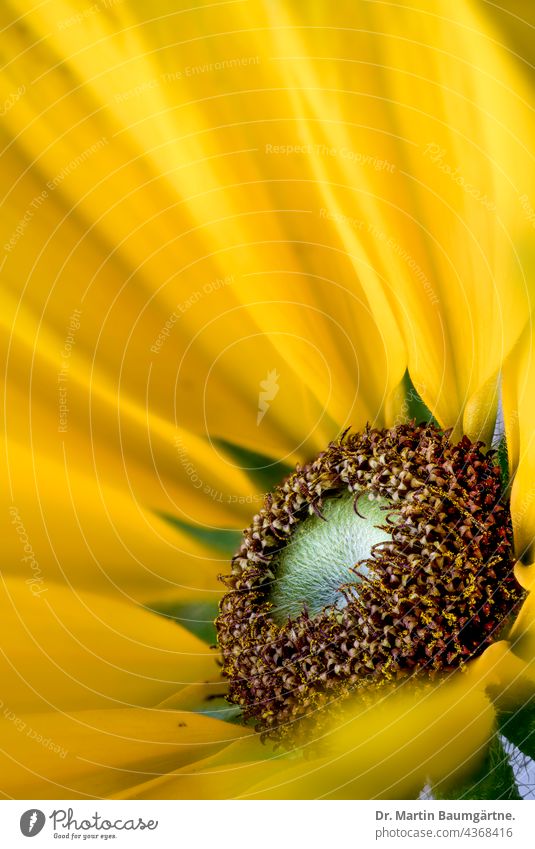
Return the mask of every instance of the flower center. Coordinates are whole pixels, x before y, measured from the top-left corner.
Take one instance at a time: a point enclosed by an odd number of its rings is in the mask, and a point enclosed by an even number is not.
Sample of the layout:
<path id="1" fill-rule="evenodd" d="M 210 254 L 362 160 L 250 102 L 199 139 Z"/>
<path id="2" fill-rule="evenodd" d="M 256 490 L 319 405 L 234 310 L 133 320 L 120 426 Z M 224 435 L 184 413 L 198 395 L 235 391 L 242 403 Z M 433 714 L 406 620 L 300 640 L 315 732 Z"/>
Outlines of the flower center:
<path id="1" fill-rule="evenodd" d="M 355 496 L 346 491 L 341 497 L 327 500 L 322 509 L 322 518 L 314 514 L 301 522 L 287 544 L 273 560 L 273 570 L 276 577 L 270 593 L 270 600 L 273 605 L 272 616 L 276 623 L 283 624 L 288 618 L 300 616 L 305 606 L 310 616 L 314 617 L 327 607 L 334 606 L 340 609 L 347 604 L 347 598 L 340 588 L 351 581 L 355 584 L 360 583 L 360 576 L 352 571 L 353 567 L 371 556 L 372 546 L 391 539 L 391 535 L 379 527 L 385 523 L 385 512 L 381 509 L 385 502 L 363 497 L 358 501 L 358 514 L 355 509 Z M 369 570 L 364 565 L 361 570 L 365 573 Z"/>
<path id="2" fill-rule="evenodd" d="M 418 426 L 412 423 L 381 431 L 368 428 L 363 433 L 345 434 L 305 467 L 299 467 L 271 493 L 245 533 L 225 583 L 228 588 L 216 623 L 225 676 L 229 679 L 229 700 L 241 707 L 245 719 L 254 719 L 259 730 L 279 741 L 287 736 L 292 745 L 312 717 L 320 723 L 324 707 L 347 697 L 354 689 L 377 687 L 415 675 L 431 677 L 461 667 L 500 636 L 522 593 L 513 575 L 512 532 L 510 516 L 493 452 L 483 453 L 483 444 L 464 438 L 456 445 L 434 425 Z"/>

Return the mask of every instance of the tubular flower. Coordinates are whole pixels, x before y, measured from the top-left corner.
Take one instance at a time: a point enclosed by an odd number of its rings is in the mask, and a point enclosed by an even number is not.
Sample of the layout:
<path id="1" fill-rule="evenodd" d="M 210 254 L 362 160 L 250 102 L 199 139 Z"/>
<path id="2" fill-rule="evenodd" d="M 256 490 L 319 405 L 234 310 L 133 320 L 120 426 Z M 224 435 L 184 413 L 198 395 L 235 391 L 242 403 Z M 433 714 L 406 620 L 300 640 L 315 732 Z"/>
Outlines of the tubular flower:
<path id="1" fill-rule="evenodd" d="M 244 708 L 244 717 L 257 716 L 262 727 L 293 734 L 296 718 L 338 695 L 401 677 L 417 670 L 446 673 L 481 652 L 490 644 L 520 597 L 521 589 L 513 576 L 512 533 L 509 514 L 502 504 L 501 468 L 466 437 L 455 447 L 435 428 L 404 425 L 385 431 L 371 431 L 343 438 L 277 488 L 246 532 L 227 585 L 233 590 L 223 598 L 218 624 L 219 640 L 225 661 L 224 672 L 231 679 L 230 698 Z M 343 609 L 332 602 L 311 617 L 303 594 L 296 615 L 285 615 L 282 626 L 275 621 L 278 612 L 270 598 L 272 586 L 283 582 L 276 556 L 282 546 L 292 548 L 293 532 L 312 513 L 328 523 L 322 513 L 323 507 L 349 492 L 354 513 L 364 497 L 379 499 L 383 504 L 382 528 L 389 531 L 390 539 L 373 544 L 367 558 L 357 562 L 346 582 L 332 588 L 344 599 Z M 315 587 L 302 587 L 308 595 L 317 595 L 321 579 L 333 583 L 333 555 L 331 551 L 323 576 L 315 575 Z M 305 578 L 317 564 L 317 550 L 293 567 Z M 338 524 L 333 523 L 333 538 L 339 534 Z M 303 528 L 305 539 L 315 531 Z"/>
<path id="2" fill-rule="evenodd" d="M 535 685 L 534 341 L 532 324 L 533 124 L 528 72 L 504 41 L 485 3 L 414 0 L 409 7 L 364 0 L 292 8 L 281 0 L 182 4 L 161 0 L 83 4 L 76 0 L 6 1 L 0 11 L 3 199 L 0 320 L 5 367 L 3 447 L 5 533 L 0 594 L 0 788 L 5 798 L 416 798 L 426 785 L 438 797 L 517 798 L 520 759 L 535 754 L 532 702 Z"/>

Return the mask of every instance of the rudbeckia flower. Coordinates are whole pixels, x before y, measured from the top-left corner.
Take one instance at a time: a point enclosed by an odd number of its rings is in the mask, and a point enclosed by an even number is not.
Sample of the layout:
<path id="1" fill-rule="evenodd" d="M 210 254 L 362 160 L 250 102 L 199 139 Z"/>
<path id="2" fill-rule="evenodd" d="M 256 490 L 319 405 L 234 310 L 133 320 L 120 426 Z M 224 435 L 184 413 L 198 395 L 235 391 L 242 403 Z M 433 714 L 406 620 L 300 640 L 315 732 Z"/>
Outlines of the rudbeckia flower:
<path id="1" fill-rule="evenodd" d="M 533 437 L 535 378 L 532 324 L 533 164 L 529 79 L 483 9 L 469 2 L 289 4 L 254 0 L 193 4 L 57 0 L 2 4 L 2 328 L 4 359 L 4 514 L 0 718 L 1 788 L 5 798 L 411 798 L 423 791 L 462 798 L 518 798 L 521 757 L 533 754 L 531 703 L 535 677 Z"/>

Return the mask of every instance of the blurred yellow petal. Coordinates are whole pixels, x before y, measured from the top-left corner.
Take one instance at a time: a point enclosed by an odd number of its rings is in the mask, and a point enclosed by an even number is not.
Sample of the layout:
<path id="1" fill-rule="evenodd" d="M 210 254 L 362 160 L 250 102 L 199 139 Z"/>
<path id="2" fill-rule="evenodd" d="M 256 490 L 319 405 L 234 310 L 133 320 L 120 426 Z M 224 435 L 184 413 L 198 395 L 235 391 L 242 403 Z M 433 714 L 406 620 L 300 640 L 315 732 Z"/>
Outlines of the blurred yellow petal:
<path id="1" fill-rule="evenodd" d="M 514 567 L 514 574 L 519 584 L 526 590 L 530 592 L 535 588 L 535 571 L 528 562 L 526 565 L 517 560 Z"/>
<path id="2" fill-rule="evenodd" d="M 427 781 L 451 781 L 470 772 L 483 758 L 494 727 L 495 713 L 482 688 L 462 675 L 418 693 L 394 692 L 380 698 L 367 708 L 355 699 L 350 701 L 332 728 L 318 741 L 310 741 L 314 756 L 308 758 L 273 755 L 261 760 L 248 740 L 238 741 L 208 760 L 133 788 L 122 796 L 129 798 L 251 798 L 255 799 L 356 798 L 415 798 Z M 257 755 L 247 763 L 238 755 Z"/>
<path id="3" fill-rule="evenodd" d="M 250 788 L 272 774 L 275 781 L 283 769 L 279 761 L 273 763 L 261 761 L 250 763 L 236 763 L 230 762 L 222 766 L 209 764 L 205 766 L 202 762 L 179 773 L 171 773 L 161 778 L 144 782 L 124 792 L 114 795 L 114 798 L 125 799 L 138 799 L 225 800 L 238 798 Z"/>
<path id="4" fill-rule="evenodd" d="M 535 29 L 535 7 L 524 0 L 508 0 L 507 4 L 490 4 L 483 0 L 477 0 L 480 8 L 495 26 L 495 37 L 509 49 L 513 57 L 518 63 L 520 68 L 532 82 L 535 71 L 533 52 L 533 36 Z"/>
<path id="5" fill-rule="evenodd" d="M 91 289 L 86 315 L 104 315 L 95 344 L 84 343 L 98 361 L 109 398 L 117 388 L 119 375 L 126 392 L 125 413 L 141 411 L 140 394 L 157 411 L 150 426 L 167 442 L 165 423 L 178 402 L 184 426 L 240 441 L 280 458 L 320 444 L 348 421 L 384 420 L 406 362 L 394 315 L 402 325 L 414 383 L 442 424 L 456 424 L 466 410 L 464 425 L 471 435 L 487 434 L 493 417 L 477 402 L 483 387 L 496 382 L 500 363 L 525 321 L 527 303 L 520 266 L 514 260 L 510 238 L 525 236 L 527 215 L 518 215 L 518 176 L 529 173 L 523 144 L 529 128 L 521 80 L 485 31 L 485 23 L 463 3 L 454 10 L 441 1 L 408 9 L 359 6 L 359 28 L 346 27 L 346 7 L 303 10 L 292 17 L 282 3 L 266 11 L 261 4 L 180 11 L 180 67 L 176 68 L 175 35 L 165 2 L 149 11 L 135 3 L 93 16 L 86 26 L 77 25 L 75 3 L 43 4 L 24 16 L 24 28 L 9 17 L 24 5 L 13 1 L 7 8 L 6 94 L 21 91 L 4 118 L 23 155 L 8 200 L 19 210 L 8 225 L 4 273 L 17 292 L 28 271 L 32 277 L 24 297 L 45 307 L 52 322 L 64 308 L 67 279 L 71 301 L 81 302 Z M 257 417 L 265 374 L 281 375 L 271 392 L 280 395 L 258 429 Z M 66 265 L 76 268 L 78 249 L 91 257 L 92 268 L 75 298 Z M 36 281 L 42 267 L 55 269 L 53 292 L 44 300 Z M 24 160 L 43 175 L 47 189 L 29 188 Z M 63 242 L 63 224 L 71 230 L 79 217 L 89 228 Z M 119 288 L 109 285 L 107 254 L 99 251 L 113 233 L 110 273 Z M 169 364 L 181 364 L 176 391 L 169 391 Z M 350 75 L 362 65 L 374 73 L 358 74 L 356 87 Z M 177 282 L 177 249 L 185 276 Z M 300 417 L 294 416 L 294 399 L 300 398 Z M 121 268 L 133 269 L 124 286 Z M 30 227 L 37 256 L 28 249 Z M 67 255 L 56 247 L 74 242 Z M 224 96 L 217 80 L 225 74 Z M 46 48 L 36 40 L 47 33 Z M 302 208 L 295 210 L 297 189 Z"/>
<path id="6" fill-rule="evenodd" d="M 133 63 L 142 80 L 155 83 L 148 98 L 134 86 L 127 93 L 137 120 L 132 130 L 140 136 L 153 122 L 154 104 L 162 98 L 157 116 L 163 136 L 177 106 L 191 136 L 209 144 L 210 121 L 221 120 L 217 141 L 247 139 L 256 147 L 240 157 L 240 202 L 249 173 L 257 179 L 248 195 L 258 206 L 267 178 L 274 197 L 282 201 L 298 187 L 303 205 L 329 224 L 330 236 L 353 264 L 353 274 L 344 276 L 353 291 L 368 302 L 380 328 L 391 338 L 390 359 L 401 353 L 391 311 L 402 325 L 411 372 L 418 391 L 443 425 L 461 425 L 473 437 L 491 433 L 493 413 L 478 401 L 483 390 L 493 399 L 500 366 L 526 321 L 529 307 L 523 261 L 531 224 L 521 201 L 528 174 L 534 172 L 529 143 L 533 129 L 529 93 L 510 56 L 495 43 L 493 31 L 468 3 L 459 3 L 453 11 L 446 0 L 402 6 L 358 5 L 358 27 L 347 26 L 354 4 L 306 8 L 292 13 L 284 4 L 254 5 L 203 15 L 207 34 L 200 40 L 188 27 L 195 16 L 183 16 L 180 66 L 175 65 L 158 16 L 138 27 L 125 9 L 117 13 L 149 45 L 155 44 L 170 69 L 159 78 L 149 66 L 153 52 Z M 245 223 L 228 214 L 236 184 L 225 185 L 230 168 L 211 161 L 200 175 L 195 168 L 181 176 L 180 192 L 193 183 L 197 192 L 187 196 L 188 210 L 214 246 L 226 250 L 257 224 L 252 217 Z M 300 269 L 313 256 L 310 220 L 298 216 L 285 220 L 287 237 L 304 246 Z M 240 89 L 239 62 L 225 80 L 225 97 L 220 96 L 217 71 L 225 70 L 246 46 L 253 61 L 247 63 L 247 90 Z M 222 214 L 215 228 L 206 223 L 206 192 Z M 239 112 L 238 130 L 229 125 L 234 106 Z M 242 269 L 247 262 L 246 250 L 238 256 Z M 90 62 L 85 44 L 81 61 Z M 232 15 L 232 36 L 225 35 Z M 176 100 L 184 91 L 186 103 Z"/>
<path id="7" fill-rule="evenodd" d="M 172 710 L 181 710 L 199 712 L 210 710 L 210 705 L 217 700 L 218 704 L 226 695 L 228 688 L 228 683 L 219 676 L 215 676 L 210 680 L 184 687 L 179 691 L 157 705 L 157 707 Z M 230 705 L 226 703 L 227 712 Z"/>
<path id="8" fill-rule="evenodd" d="M 7 436 L 10 441 L 29 443 L 33 452 L 44 453 L 61 465 L 80 468 L 97 479 L 129 492 L 148 508 L 174 514 L 186 521 L 240 526 L 239 514 L 254 488 L 244 472 L 220 458 L 218 463 L 208 442 L 161 418 L 151 405 L 129 397 L 104 374 L 99 374 L 93 361 L 76 350 L 76 327 L 83 318 L 65 316 L 65 331 L 62 337 L 4 293 L 2 300 L 1 321 L 5 328 L 0 340 L 8 363 L 8 377 L 5 391 Z M 94 321 L 91 332 L 98 332 L 99 325 Z"/>
<path id="9" fill-rule="evenodd" d="M 355 261 L 337 237 L 337 226 L 323 216 L 324 197 L 309 166 L 302 177 L 276 157 L 258 157 L 258 150 L 278 132 L 293 131 L 295 107 L 291 82 L 273 60 L 272 47 L 261 32 L 250 33 L 251 13 L 259 26 L 268 24 L 261 4 L 177 12 L 174 26 L 169 26 L 169 9 L 159 24 L 155 7 L 140 25 L 148 10 L 140 4 L 101 12 L 81 27 L 68 24 L 77 8 L 66 1 L 34 8 L 19 25 L 14 20 L 19 3 L 9 4 L 5 87 L 24 86 L 24 94 L 6 114 L 6 127 L 16 138 L 22 161 L 10 165 L 13 182 L 6 201 L 14 206 L 3 237 L 8 247 L 4 273 L 12 289 L 21 293 L 21 280 L 31 277 L 22 297 L 34 311 L 59 329 L 68 321 L 67 305 L 83 310 L 76 352 L 91 352 L 97 393 L 103 381 L 140 407 L 150 402 L 152 426 L 179 418 L 180 426 L 241 443 L 274 457 L 296 459 L 319 449 L 347 423 L 382 422 L 405 369 L 404 347 L 387 300 L 377 289 L 373 303 L 355 275 Z M 244 92 L 241 63 L 230 62 L 226 99 L 214 93 L 213 65 L 242 49 L 259 53 L 244 70 L 253 77 Z M 168 65 L 176 61 L 169 49 L 180 32 L 180 63 L 208 63 L 208 73 L 185 73 L 176 81 Z M 257 422 L 263 382 L 273 372 L 280 376 L 269 414 Z M 244 34 L 224 38 L 231 17 Z M 42 191 L 43 179 L 47 195 L 34 216 L 33 199 Z M 73 288 L 73 273 L 85 259 L 87 270 Z M 30 204 L 31 221 L 16 231 Z M 275 88 L 260 99 L 254 86 Z M 46 46 L 29 44 L 47 32 Z M 31 161 L 34 186 L 25 170 Z M 199 23 L 207 28 L 200 40 Z"/>
<path id="10" fill-rule="evenodd" d="M 392 693 L 369 708 L 359 709 L 350 704 L 344 712 L 342 720 L 326 737 L 327 758 L 290 769 L 275 782 L 271 779 L 243 793 L 250 798 L 415 798 L 426 782 L 452 781 L 473 769 L 482 758 L 492 733 L 495 719 L 494 708 L 480 688 L 471 688 L 467 680 L 457 678 L 417 694 Z"/>
<path id="11" fill-rule="evenodd" d="M 523 642 L 521 632 L 515 626 L 510 635 L 511 641 L 502 640 L 489 646 L 481 656 L 470 662 L 468 672 L 472 686 L 483 687 L 491 697 L 495 706 L 501 709 L 509 709 L 530 700 L 535 692 L 535 656 L 526 655 L 521 651 L 522 657 L 517 651 L 518 645 L 522 646 Z"/>
<path id="12" fill-rule="evenodd" d="M 201 602 L 217 600 L 222 590 L 216 575 L 225 570 L 227 560 L 145 509 L 123 490 L 102 483 L 73 455 L 73 462 L 57 463 L 50 457 L 12 443 L 1 453 L 0 468 L 9 459 L 2 478 L 10 483 L 2 492 L 2 508 L 10 517 L 9 531 L 3 539 L 4 561 L 3 574 L 31 578 L 29 562 L 23 560 L 25 543 L 31 545 L 46 580 L 103 593 L 121 593 L 126 601 L 184 600 Z M 28 541 L 21 544 L 21 533 Z"/>
<path id="13" fill-rule="evenodd" d="M 273 752 L 270 746 L 262 743 L 258 734 L 237 739 L 220 748 L 218 752 L 189 765 L 184 768 L 171 771 L 166 775 L 151 778 L 114 795 L 114 798 L 141 799 L 157 799 L 162 798 L 175 799 L 229 799 L 240 795 L 246 788 L 259 782 L 269 774 L 277 775 L 291 764 L 284 752 Z"/>
<path id="14" fill-rule="evenodd" d="M 524 671 L 526 667 L 525 663 L 511 652 L 511 643 L 507 640 L 501 640 L 492 644 L 479 656 L 470 662 L 465 672 L 469 677 L 472 686 L 476 686 L 496 688 L 502 680 L 512 679 Z"/>
<path id="15" fill-rule="evenodd" d="M 85 710 L 72 713 L 17 714 L 2 705 L 0 709 L 0 782 L 4 796 L 18 798 L 99 798 L 110 795 L 155 776 L 207 757 L 236 739 L 249 737 L 251 732 L 234 725 L 186 712 L 148 709 L 98 710 Z"/>
<path id="16" fill-rule="evenodd" d="M 27 579 L 4 578 L 1 586 L 0 602 L 2 626 L 0 663 L 5 706 L 15 712 L 34 712 L 54 709 L 71 710 L 155 705 L 184 686 L 212 678 L 217 672 L 216 657 L 206 644 L 176 624 L 128 603 L 52 583 L 30 560 Z"/>
<path id="17" fill-rule="evenodd" d="M 521 608 L 517 615 L 509 636 L 509 639 L 514 653 L 527 663 L 533 666 L 531 673 L 535 673 L 535 594 L 531 591 L 523 603 Z"/>
<path id="18" fill-rule="evenodd" d="M 471 671 L 483 681 L 496 706 L 502 710 L 514 710 L 531 703 L 535 694 L 535 595 L 530 591 L 522 605 L 509 632 L 507 641 L 501 641 L 489 647 L 471 666 Z"/>

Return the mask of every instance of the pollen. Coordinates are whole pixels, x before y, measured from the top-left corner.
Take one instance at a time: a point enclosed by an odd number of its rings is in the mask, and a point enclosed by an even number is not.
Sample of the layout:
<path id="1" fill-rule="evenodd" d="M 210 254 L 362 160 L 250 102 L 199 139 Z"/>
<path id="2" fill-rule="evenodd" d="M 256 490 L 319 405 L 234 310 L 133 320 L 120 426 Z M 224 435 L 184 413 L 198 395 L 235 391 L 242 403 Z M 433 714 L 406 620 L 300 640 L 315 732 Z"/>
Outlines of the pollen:
<path id="1" fill-rule="evenodd" d="M 222 579 L 227 587 L 216 623 L 224 673 L 229 680 L 229 698 L 265 736 L 280 742 L 292 741 L 331 704 L 339 704 L 357 689 L 365 693 L 409 678 L 428 679 L 460 668 L 501 636 L 523 592 L 514 579 L 511 519 L 494 453 L 465 437 L 456 444 L 435 426 L 410 423 L 384 430 L 368 428 L 362 433 L 345 432 L 312 462 L 297 469 L 271 493 L 245 533 L 230 574 Z"/>

